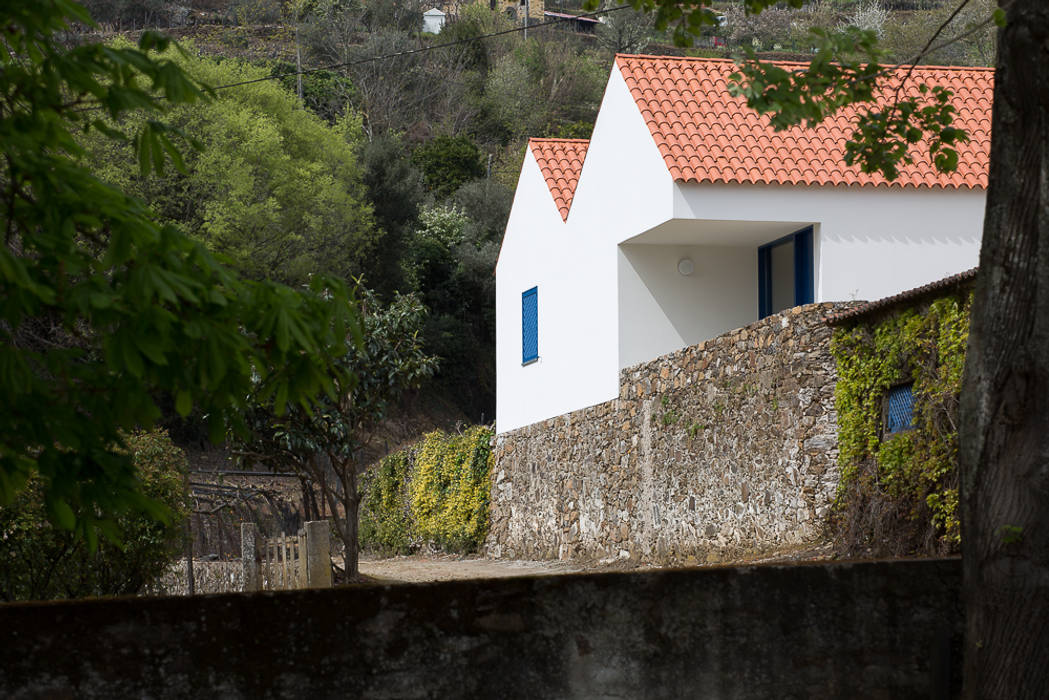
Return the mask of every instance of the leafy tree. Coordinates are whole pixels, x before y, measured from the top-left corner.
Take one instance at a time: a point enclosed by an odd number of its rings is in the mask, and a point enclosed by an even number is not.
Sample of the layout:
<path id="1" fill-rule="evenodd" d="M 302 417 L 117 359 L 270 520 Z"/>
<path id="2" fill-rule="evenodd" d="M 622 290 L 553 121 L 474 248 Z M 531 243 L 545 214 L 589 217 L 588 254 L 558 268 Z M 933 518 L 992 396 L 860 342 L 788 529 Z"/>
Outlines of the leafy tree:
<path id="1" fill-rule="evenodd" d="M 347 279 L 360 275 L 379 238 L 367 206 L 355 149 L 360 137 L 360 124 L 345 116 L 332 127 L 304 108 L 293 94 L 274 81 L 264 81 L 218 92 L 217 99 L 172 107 L 165 120 L 203 146 L 185 155 L 186 172 L 143 175 L 133 167 L 133 149 L 113 143 L 100 133 L 87 141 L 97 175 L 144 199 L 163 219 L 178 224 L 208 247 L 229 257 L 235 267 L 249 277 L 277 279 L 286 283 L 303 284 L 312 273 L 323 273 Z M 216 86 L 267 77 L 268 72 L 232 58 L 220 62 L 206 57 L 187 57 L 172 51 L 164 56 L 197 80 Z M 124 125 L 135 125 L 147 118 L 143 115 L 124 117 Z"/>
<path id="2" fill-rule="evenodd" d="M 83 4 L 95 21 L 104 24 L 112 25 L 119 29 L 153 26 L 160 24 L 168 24 L 165 20 L 178 12 L 178 3 L 168 0 L 84 0 Z"/>
<path id="3" fill-rule="evenodd" d="M 517 45 L 514 50 L 500 57 L 487 78 L 485 100 L 494 119 L 508 137 L 514 139 L 537 135 L 553 135 L 564 125 L 582 121 L 593 123 L 607 79 L 607 60 L 596 52 L 582 52 L 570 42 L 554 42 L 531 39 Z"/>
<path id="4" fill-rule="evenodd" d="M 199 102 L 209 92 L 169 58 L 148 53 L 168 48 L 167 39 L 145 31 L 137 48 L 87 44 L 66 50 L 56 40 L 73 22 L 92 22 L 81 6 L 61 0 L 23 0 L 6 4 L 0 14 L 3 49 L 0 53 L 0 222 L 5 240 L 0 249 L 0 391 L 5 403 L 5 419 L 0 422 L 0 503 L 9 503 L 33 478 L 51 523 L 96 542 L 98 528 L 111 539 L 120 535 L 115 519 L 135 508 L 163 518 L 167 509 L 148 498 L 122 436 L 159 418 L 158 397 L 168 395 L 181 415 L 197 407 L 207 415 L 211 436 L 221 438 L 227 427 L 241 426 L 244 398 L 255 385 L 281 408 L 290 403 L 307 407 L 320 391 L 332 387 L 333 358 L 345 350 L 345 336 L 356 320 L 344 286 L 317 278 L 301 293 L 276 284 L 246 282 L 221 267 L 209 252 L 173 227 L 159 224 L 143 204 L 90 174 L 90 163 L 73 134 L 96 131 L 116 139 L 129 138 L 112 126 L 133 108 L 160 115 L 172 104 Z M 134 139 L 141 169 L 162 171 L 168 159 L 182 164 L 168 129 L 158 121 L 143 120 Z"/>
<path id="5" fill-rule="evenodd" d="M 641 53 L 648 47 L 654 33 L 651 16 L 643 12 L 634 10 L 612 12 L 604 16 L 596 29 L 596 35 L 598 44 L 611 54 L 624 53 Z M 606 1 L 602 5 L 602 9 L 609 9 L 620 4 Z"/>
<path id="6" fill-rule="evenodd" d="M 990 169 L 979 275 L 973 305 L 959 422 L 964 586 L 967 617 L 964 693 L 967 698 L 1039 698 L 1049 686 L 1049 586 L 1049 400 L 1049 273 L 1049 86 L 1049 74 L 1041 68 L 1049 62 L 1049 4 L 1041 0 L 1013 0 L 1002 3 L 976 26 L 999 25 Z M 870 102 L 873 90 L 887 75 L 879 64 L 880 51 L 874 33 L 851 29 L 844 33 L 816 33 L 820 49 L 807 71 L 789 74 L 771 65 L 746 66 L 741 90 L 752 107 L 772 114 L 772 124 L 816 123 L 845 104 Z M 910 147 L 922 141 L 941 170 L 952 170 L 956 163 L 951 144 L 965 136 L 953 128 L 944 90 L 935 85 L 926 91 L 928 102 L 900 99 L 886 109 L 861 109 L 847 158 L 869 172 L 880 171 L 892 179 L 897 163 L 910 158 Z M 657 25 L 676 23 L 675 35 L 686 41 L 690 29 L 712 21 L 708 0 L 633 0 L 632 4 L 657 11 Z M 911 62 L 964 38 L 965 33 L 944 36 L 946 23 L 932 34 Z M 772 0 L 746 0 L 748 11 L 759 12 L 772 4 Z M 951 13 L 961 13 L 969 0 L 960 0 Z"/>
<path id="7" fill-rule="evenodd" d="M 786 7 L 772 7 L 757 14 L 748 13 L 742 3 L 735 3 L 726 8 L 723 17 L 725 33 L 730 46 L 753 47 L 759 49 L 772 50 L 776 48 L 779 41 L 784 41 L 791 33 L 792 25 L 796 20 L 795 13 Z"/>
<path id="8" fill-rule="evenodd" d="M 395 291 L 406 291 L 401 264 L 406 240 L 410 235 L 422 205 L 427 196 L 421 172 L 414 166 L 401 137 L 394 134 L 388 134 L 363 143 L 360 147 L 360 159 L 363 172 L 363 182 L 378 225 L 384 232 L 382 245 L 377 247 L 368 268 L 375 290 L 386 298 Z"/>
<path id="9" fill-rule="evenodd" d="M 423 210 L 406 260 L 407 276 L 430 311 L 423 332 L 426 349 L 441 358 L 441 367 L 434 380 L 447 394 L 455 395 L 458 406 L 473 417 L 492 416 L 494 389 L 494 268 L 499 246 L 498 239 L 469 238 L 468 234 L 483 235 L 483 231 L 456 206 L 436 206 Z"/>
<path id="10" fill-rule="evenodd" d="M 358 476 L 367 464 L 379 424 L 386 417 L 391 406 L 405 390 L 417 387 L 433 370 L 437 360 L 424 354 L 420 332 L 426 309 L 413 296 L 397 295 L 388 306 L 382 307 L 370 293 L 363 291 L 361 308 L 363 344 L 353 347 L 341 360 L 340 372 L 334 377 L 335 388 L 332 397 L 310 412 L 294 405 L 285 413 L 262 391 L 251 417 L 253 431 L 244 438 L 235 437 L 237 454 L 243 459 L 297 472 L 317 485 L 335 518 L 335 529 L 344 546 L 346 573 L 350 579 L 358 575 Z M 342 377 L 354 377 L 352 382 L 342 381 Z"/>
<path id="11" fill-rule="evenodd" d="M 303 75 L 294 75 L 297 67 L 293 64 L 281 61 L 273 64 L 270 69 L 271 75 L 282 76 L 279 83 L 289 92 L 295 92 L 301 83 L 304 104 L 330 125 L 336 124 L 346 113 L 347 107 L 352 104 L 355 98 L 355 90 L 349 79 L 334 70 L 314 70 Z"/>
<path id="12" fill-rule="evenodd" d="M 384 27 L 370 29 L 369 8 L 348 2 L 345 7 L 331 7 L 315 14 L 310 24 L 304 29 L 304 41 L 311 59 L 322 64 L 339 63 L 354 86 L 353 106 L 361 115 L 366 134 L 371 138 L 390 132 L 419 129 L 424 135 L 435 125 L 451 131 L 461 129 L 474 113 L 474 107 L 467 95 L 470 83 L 464 79 L 464 64 L 469 60 L 465 53 L 447 50 L 418 52 L 419 40 L 410 31 Z"/>
<path id="13" fill-rule="evenodd" d="M 481 177 L 485 174 L 485 167 L 482 162 L 480 148 L 468 137 L 461 134 L 456 136 L 440 135 L 417 148 L 413 155 L 413 161 L 423 172 L 427 185 L 437 199 L 442 200 L 452 194 L 467 181 Z"/>
<path id="14" fill-rule="evenodd" d="M 479 71 L 482 76 L 487 73 L 491 62 L 491 46 L 488 40 L 478 40 L 480 37 L 510 28 L 510 22 L 504 13 L 491 11 L 488 7 L 479 3 L 463 6 L 457 18 L 442 29 L 440 38 L 441 43 L 464 42 L 461 49 L 462 63 L 465 68 Z"/>
<path id="15" fill-rule="evenodd" d="M 952 16 L 957 4 L 951 3 L 929 9 L 923 9 L 905 14 L 897 14 L 891 22 L 886 23 L 880 44 L 885 49 L 890 60 L 896 63 L 905 63 L 920 55 L 920 63 L 944 65 L 994 65 L 996 45 L 996 28 L 994 24 L 985 22 L 998 4 L 993 0 L 970 0 L 960 11 Z M 946 36 L 966 35 L 964 40 L 950 43 L 922 54 L 922 50 L 929 38 L 930 28 L 946 24 L 945 32 Z"/>
<path id="16" fill-rule="evenodd" d="M 453 197 L 453 201 L 468 218 L 463 231 L 463 238 L 478 245 L 487 242 L 501 243 L 515 191 L 501 183 L 490 179 L 470 181 L 459 188 Z"/>
<path id="17" fill-rule="evenodd" d="M 188 497 L 185 480 L 186 457 L 162 431 L 131 434 L 126 439 L 128 456 L 132 459 L 145 496 L 165 506 L 172 515 L 165 523 L 139 513 L 126 513 L 115 520 L 115 529 L 121 545 L 104 542 L 93 552 L 82 538 L 49 522 L 43 494 L 44 485 L 40 477 L 33 477 L 11 504 L 0 507 L 0 599 L 7 601 L 137 594 L 162 574 L 180 547 L 184 536 L 183 523 L 188 514 Z"/>

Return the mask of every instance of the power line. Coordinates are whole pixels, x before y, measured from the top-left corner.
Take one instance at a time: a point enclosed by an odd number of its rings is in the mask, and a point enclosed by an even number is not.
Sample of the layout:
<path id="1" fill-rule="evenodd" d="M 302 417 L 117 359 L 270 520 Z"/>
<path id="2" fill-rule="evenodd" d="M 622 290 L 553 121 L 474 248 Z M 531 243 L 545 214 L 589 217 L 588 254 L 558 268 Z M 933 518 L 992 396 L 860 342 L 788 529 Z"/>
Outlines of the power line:
<path id="1" fill-rule="evenodd" d="M 458 46 L 491 38 L 572 21 L 579 18 L 591 18 L 630 8 L 630 4 L 576 15 L 571 18 L 559 18 L 540 23 L 517 27 L 487 34 L 434 45 L 374 56 L 302 70 L 293 71 L 211 87 L 215 91 L 287 77 L 305 75 L 317 72 L 349 67 L 382 60 L 407 56 L 430 51 Z"/>
<path id="2" fill-rule="evenodd" d="M 210 90 L 215 91 L 294 76 L 300 76 L 325 71 L 422 53 L 439 49 L 449 48 L 504 35 L 525 31 L 529 28 L 535 29 L 573 21 L 579 18 L 591 18 L 630 8 L 630 4 L 575 15 L 570 18 L 559 18 L 532 25 L 518 27 L 450 42 L 369 57 L 312 68 L 285 72 L 217 86 L 209 86 Z M 102 105 L 90 104 L 73 110 L 79 112 L 103 109 Z M 164 96 L 153 96 L 152 100 L 165 99 Z"/>

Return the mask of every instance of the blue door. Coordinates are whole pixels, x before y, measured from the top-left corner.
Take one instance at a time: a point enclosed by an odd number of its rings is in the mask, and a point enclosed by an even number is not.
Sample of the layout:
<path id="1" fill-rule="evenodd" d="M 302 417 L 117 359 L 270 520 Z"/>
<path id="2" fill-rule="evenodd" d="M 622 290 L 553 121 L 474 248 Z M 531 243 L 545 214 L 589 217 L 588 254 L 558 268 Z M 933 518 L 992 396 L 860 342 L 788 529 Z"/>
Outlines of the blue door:
<path id="1" fill-rule="evenodd" d="M 760 247 L 758 253 L 759 319 L 792 307 L 814 302 L 814 274 L 813 227 L 808 227 Z"/>

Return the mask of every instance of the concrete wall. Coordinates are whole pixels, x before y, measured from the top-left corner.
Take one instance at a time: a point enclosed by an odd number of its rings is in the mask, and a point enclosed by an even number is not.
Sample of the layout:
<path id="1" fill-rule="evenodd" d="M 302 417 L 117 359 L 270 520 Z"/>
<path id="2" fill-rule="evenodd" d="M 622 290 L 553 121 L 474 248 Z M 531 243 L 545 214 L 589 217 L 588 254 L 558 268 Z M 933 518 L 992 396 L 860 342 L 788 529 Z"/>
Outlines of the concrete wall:
<path id="1" fill-rule="evenodd" d="M 631 366 L 714 337 L 729 330 L 747 325 L 758 317 L 756 248 L 744 247 L 677 245 L 624 245 L 619 246 L 618 296 L 619 336 L 619 368 Z M 678 261 L 687 257 L 695 268 L 688 277 L 678 273 Z"/>
<path id="2" fill-rule="evenodd" d="M 649 562 L 715 561 L 730 553 L 764 553 L 817 540 L 838 484 L 836 416 L 833 403 L 836 368 L 829 351 L 830 330 L 823 318 L 836 305 L 818 304 L 795 308 L 710 340 L 622 371 L 619 398 L 496 436 L 487 552 L 496 557 L 557 558 L 628 558 Z"/>
<path id="3" fill-rule="evenodd" d="M 0 634 L 6 651 L 0 670 L 0 696 L 14 700 L 38 698 L 359 698 L 527 698 L 531 700 L 587 698 L 718 699 L 769 698 L 948 698 L 956 687 L 963 620 L 959 600 L 961 566 L 957 559 L 902 562 L 690 570 L 452 582 L 442 584 L 352 587 L 333 590 L 0 606 Z"/>

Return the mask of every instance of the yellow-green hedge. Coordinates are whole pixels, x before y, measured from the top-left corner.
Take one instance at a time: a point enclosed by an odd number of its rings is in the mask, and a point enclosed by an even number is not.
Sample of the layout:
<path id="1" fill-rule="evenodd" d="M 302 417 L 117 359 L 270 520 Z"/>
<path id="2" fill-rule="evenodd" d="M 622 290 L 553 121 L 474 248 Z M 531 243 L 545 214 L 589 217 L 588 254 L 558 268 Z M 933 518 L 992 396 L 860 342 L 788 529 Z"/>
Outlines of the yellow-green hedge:
<path id="1" fill-rule="evenodd" d="M 360 521 L 361 548 L 376 551 L 405 553 L 426 545 L 456 552 L 474 551 L 484 542 L 488 527 L 491 460 L 490 442 L 493 434 L 489 427 L 474 426 L 461 433 L 430 432 L 419 443 L 385 458 L 365 474 Z"/>

